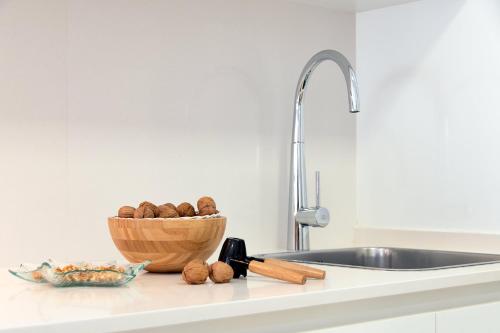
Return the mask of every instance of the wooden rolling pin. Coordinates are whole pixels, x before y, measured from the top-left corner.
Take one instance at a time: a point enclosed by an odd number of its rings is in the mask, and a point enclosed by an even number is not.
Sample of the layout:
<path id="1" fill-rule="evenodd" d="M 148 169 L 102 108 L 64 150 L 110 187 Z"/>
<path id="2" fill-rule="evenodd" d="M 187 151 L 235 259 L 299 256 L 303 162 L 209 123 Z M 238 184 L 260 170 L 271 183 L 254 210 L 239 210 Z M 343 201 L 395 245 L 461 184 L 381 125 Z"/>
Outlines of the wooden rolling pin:
<path id="1" fill-rule="evenodd" d="M 264 259 L 264 263 L 283 268 L 305 275 L 308 278 L 320 279 L 324 279 L 327 273 L 323 270 L 315 268 L 300 264 L 295 263 L 282 260 L 270 258 Z"/>

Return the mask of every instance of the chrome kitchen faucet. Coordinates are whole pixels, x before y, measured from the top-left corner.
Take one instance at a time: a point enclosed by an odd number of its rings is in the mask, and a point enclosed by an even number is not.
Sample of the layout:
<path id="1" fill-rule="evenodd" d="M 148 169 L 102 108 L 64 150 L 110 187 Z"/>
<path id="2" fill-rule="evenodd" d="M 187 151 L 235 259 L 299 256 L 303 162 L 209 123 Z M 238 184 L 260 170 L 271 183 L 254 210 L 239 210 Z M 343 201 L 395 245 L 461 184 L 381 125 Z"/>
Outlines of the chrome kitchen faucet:
<path id="1" fill-rule="evenodd" d="M 320 183 L 319 172 L 316 170 L 316 206 L 308 208 L 304 148 L 304 126 L 303 103 L 308 82 L 311 75 L 315 68 L 322 62 L 326 60 L 332 60 L 339 66 L 345 78 L 348 92 L 349 108 L 351 113 L 355 113 L 359 111 L 359 105 L 358 88 L 356 75 L 354 70 L 346 57 L 337 51 L 333 50 L 323 50 L 314 55 L 307 63 L 301 73 L 296 90 L 295 96 L 294 115 L 292 139 L 291 171 L 290 175 L 288 228 L 287 243 L 288 250 L 309 250 L 309 227 L 325 227 L 330 221 L 329 212 L 326 208 L 320 206 Z"/>

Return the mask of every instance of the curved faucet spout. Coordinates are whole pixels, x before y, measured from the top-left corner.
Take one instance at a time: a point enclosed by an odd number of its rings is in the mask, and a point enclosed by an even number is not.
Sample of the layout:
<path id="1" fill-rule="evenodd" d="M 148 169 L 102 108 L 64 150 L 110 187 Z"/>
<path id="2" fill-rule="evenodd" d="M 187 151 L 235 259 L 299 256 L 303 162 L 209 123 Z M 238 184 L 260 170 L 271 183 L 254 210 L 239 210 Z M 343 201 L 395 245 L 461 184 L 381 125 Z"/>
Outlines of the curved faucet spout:
<path id="1" fill-rule="evenodd" d="M 326 60 L 334 61 L 340 68 L 344 76 L 346 82 L 348 95 L 349 106 L 349 110 L 351 113 L 355 113 L 359 112 L 359 94 L 356 74 L 350 63 L 344 55 L 337 51 L 333 50 L 324 50 L 315 54 L 307 63 L 301 73 L 296 90 L 295 96 L 294 115 L 293 138 L 293 142 L 303 142 L 304 137 L 303 118 L 303 103 L 307 86 L 312 73 L 319 64 Z"/>
<path id="2" fill-rule="evenodd" d="M 292 149 L 290 183 L 290 194 L 288 226 L 287 247 L 290 250 L 309 250 L 309 237 L 308 230 L 309 226 L 319 226 L 323 227 L 327 225 L 329 221 L 329 214 L 327 210 L 319 206 L 319 173 L 317 173 L 317 192 L 316 208 L 309 208 L 307 202 L 307 193 L 304 148 L 304 124 L 303 105 L 306 89 L 311 75 L 315 68 L 321 63 L 326 60 L 332 60 L 339 66 L 344 76 L 346 82 L 348 94 L 349 108 L 350 112 L 355 113 L 359 111 L 359 97 L 356 73 L 345 56 L 334 50 L 323 50 L 314 55 L 307 63 L 302 71 L 298 83 L 295 96 L 293 130 L 292 137 Z"/>

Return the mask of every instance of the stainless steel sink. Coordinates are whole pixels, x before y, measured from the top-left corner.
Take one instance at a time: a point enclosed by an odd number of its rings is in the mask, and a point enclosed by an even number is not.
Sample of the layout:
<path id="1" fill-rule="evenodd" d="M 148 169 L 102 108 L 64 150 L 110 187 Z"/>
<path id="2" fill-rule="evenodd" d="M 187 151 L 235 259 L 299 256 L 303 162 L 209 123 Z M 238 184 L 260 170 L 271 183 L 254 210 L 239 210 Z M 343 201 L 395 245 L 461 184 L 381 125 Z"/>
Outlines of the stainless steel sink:
<path id="1" fill-rule="evenodd" d="M 500 255 L 494 254 L 488 254 L 444 251 L 398 248 L 372 247 L 354 248 L 293 252 L 275 253 L 256 256 L 263 258 L 277 258 L 289 261 L 336 266 L 370 269 L 403 271 L 412 270 L 432 270 L 477 265 L 496 263 L 500 263 Z"/>

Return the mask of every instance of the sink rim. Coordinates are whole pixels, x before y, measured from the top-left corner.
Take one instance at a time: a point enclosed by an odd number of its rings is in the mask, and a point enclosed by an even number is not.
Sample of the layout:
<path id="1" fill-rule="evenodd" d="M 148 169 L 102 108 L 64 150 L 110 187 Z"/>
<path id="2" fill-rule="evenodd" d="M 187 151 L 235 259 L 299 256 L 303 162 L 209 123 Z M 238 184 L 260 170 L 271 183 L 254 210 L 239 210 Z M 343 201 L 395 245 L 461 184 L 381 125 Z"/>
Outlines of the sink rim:
<path id="1" fill-rule="evenodd" d="M 302 251 L 289 251 L 269 253 L 255 255 L 254 257 L 263 259 L 268 258 L 274 258 L 299 263 L 350 268 L 371 270 L 384 271 L 406 272 L 409 271 L 428 271 L 476 266 L 500 263 L 500 254 L 490 253 L 472 252 L 458 251 L 440 250 L 417 248 L 409 248 L 385 246 L 362 246 L 360 247 L 352 247 L 329 249 L 325 249 Z M 375 250 L 417 251 L 429 253 L 430 252 L 438 254 L 466 255 L 469 256 L 473 255 L 482 256 L 492 256 L 491 260 L 468 263 L 422 268 L 393 268 L 370 266 L 351 265 L 346 264 L 322 262 L 298 259 L 291 259 L 279 257 L 283 255 L 292 255 L 304 253 L 322 253 L 326 252 L 357 251 L 366 251 Z"/>

